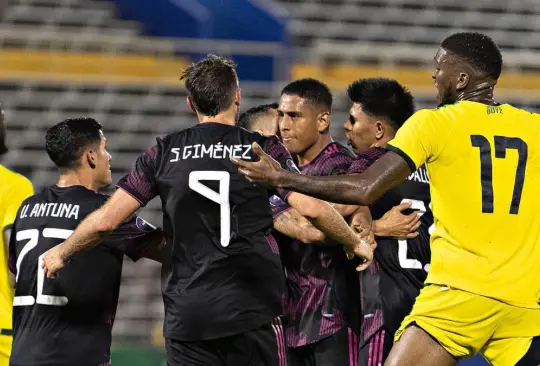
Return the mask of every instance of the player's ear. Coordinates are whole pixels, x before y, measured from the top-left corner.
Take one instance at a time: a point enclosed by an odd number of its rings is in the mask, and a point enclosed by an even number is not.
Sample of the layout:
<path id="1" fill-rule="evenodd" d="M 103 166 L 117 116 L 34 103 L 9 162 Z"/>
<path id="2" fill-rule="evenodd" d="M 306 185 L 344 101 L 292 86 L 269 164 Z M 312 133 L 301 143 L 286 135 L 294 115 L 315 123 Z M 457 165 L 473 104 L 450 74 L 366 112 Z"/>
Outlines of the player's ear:
<path id="1" fill-rule="evenodd" d="M 470 80 L 470 77 L 468 73 L 461 72 L 458 77 L 458 78 L 456 86 L 456 90 L 462 90 L 466 88 Z"/>
<path id="2" fill-rule="evenodd" d="M 318 129 L 319 133 L 322 133 L 329 130 L 330 122 L 330 113 L 328 112 L 323 112 L 319 114 L 318 119 Z"/>
<path id="3" fill-rule="evenodd" d="M 97 156 L 96 155 L 97 153 L 95 149 L 89 149 L 85 152 L 85 156 L 88 164 L 91 169 L 95 169 L 96 167 Z"/>
<path id="4" fill-rule="evenodd" d="M 374 130 L 375 134 L 375 138 L 378 140 L 382 139 L 385 135 L 386 131 L 386 126 L 384 122 L 379 120 L 378 119 L 375 123 Z"/>
<path id="5" fill-rule="evenodd" d="M 190 97 L 189 96 L 186 98 L 186 102 L 188 106 L 193 113 L 196 113 L 196 110 L 192 101 Z"/>
<path id="6" fill-rule="evenodd" d="M 234 102 L 236 106 L 240 106 L 241 102 L 241 89 L 239 88 L 238 87 L 235 93 Z"/>

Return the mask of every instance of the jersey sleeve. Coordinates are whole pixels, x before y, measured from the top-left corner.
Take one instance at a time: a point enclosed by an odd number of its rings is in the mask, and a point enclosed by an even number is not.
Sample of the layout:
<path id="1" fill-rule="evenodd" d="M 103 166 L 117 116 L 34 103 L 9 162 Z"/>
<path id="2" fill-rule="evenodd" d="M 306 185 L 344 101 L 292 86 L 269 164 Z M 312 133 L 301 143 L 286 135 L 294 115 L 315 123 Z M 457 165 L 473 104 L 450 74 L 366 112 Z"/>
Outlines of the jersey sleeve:
<path id="1" fill-rule="evenodd" d="M 278 162 L 282 168 L 294 173 L 300 173 L 292 157 L 289 152 L 276 136 L 272 136 L 267 138 L 266 142 L 263 148 L 265 152 Z M 287 202 L 287 199 L 291 192 L 287 190 L 277 188 L 276 190 L 279 196 L 283 201 Z"/>
<path id="2" fill-rule="evenodd" d="M 162 231 L 136 215 L 132 215 L 132 216 L 110 233 L 105 242 L 108 247 L 116 249 L 127 255 L 131 260 L 136 261 L 143 257 L 146 251 L 156 245 L 160 244 L 163 236 Z"/>
<path id="3" fill-rule="evenodd" d="M 416 171 L 424 163 L 433 161 L 438 155 L 446 142 L 449 128 L 448 123 L 444 123 L 441 112 L 437 110 L 420 110 L 410 117 L 398 131 L 394 139 L 390 141 L 387 147 L 388 149 L 400 155 L 407 163 L 412 171 Z"/>
<path id="4" fill-rule="evenodd" d="M 5 198 L 1 204 L 5 208 L 2 217 L 2 222 L 0 222 L 0 228 L 2 228 L 2 236 L 4 231 L 10 229 L 14 222 L 18 211 L 23 201 L 29 197 L 34 193 L 33 187 L 30 181 L 23 176 L 19 176 L 20 179 L 14 182 L 13 187 L 9 190 L 8 190 Z"/>
<path id="5" fill-rule="evenodd" d="M 275 219 L 285 212 L 291 209 L 292 208 L 288 203 L 284 201 L 277 195 L 272 195 L 269 200 L 272 214 L 273 218 Z"/>
<path id="6" fill-rule="evenodd" d="M 387 152 L 387 150 L 379 147 L 375 147 L 368 150 L 363 153 L 359 154 L 349 167 L 348 174 L 360 174 L 367 170 L 374 162 Z"/>
<path id="7" fill-rule="evenodd" d="M 156 180 L 156 160 L 158 152 L 158 146 L 156 145 L 143 153 L 136 161 L 131 171 L 117 182 L 117 187 L 123 190 L 129 194 L 139 202 L 141 206 L 145 206 L 149 202 L 158 195 Z"/>

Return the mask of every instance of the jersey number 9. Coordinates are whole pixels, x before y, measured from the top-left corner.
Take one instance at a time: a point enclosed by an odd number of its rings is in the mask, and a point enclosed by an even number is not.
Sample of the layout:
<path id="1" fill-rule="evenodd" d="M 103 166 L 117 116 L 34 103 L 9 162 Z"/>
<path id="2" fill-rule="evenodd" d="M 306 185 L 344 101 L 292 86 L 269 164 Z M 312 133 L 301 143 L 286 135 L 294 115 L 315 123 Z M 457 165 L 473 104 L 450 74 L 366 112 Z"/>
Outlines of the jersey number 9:
<path id="1" fill-rule="evenodd" d="M 189 174 L 189 186 L 192 190 L 213 201 L 220 205 L 220 242 L 223 247 L 228 247 L 230 240 L 231 227 L 230 218 L 230 202 L 229 198 L 230 176 L 229 172 L 225 171 L 194 171 Z M 202 180 L 213 180 L 219 182 L 219 192 L 216 192 L 199 182 Z"/>
<path id="2" fill-rule="evenodd" d="M 68 298 L 64 296 L 55 296 L 43 294 L 45 279 L 44 271 L 42 267 L 44 253 L 41 253 L 38 258 L 37 265 L 37 295 L 35 299 L 32 295 L 20 296 L 15 296 L 13 306 L 31 306 L 35 304 L 55 306 L 65 306 L 68 302 Z M 40 233 L 38 229 L 30 229 L 16 232 L 16 241 L 28 241 L 23 247 L 17 259 L 16 264 L 17 271 L 16 280 L 17 282 L 21 271 L 21 265 L 24 258 L 29 252 L 37 247 L 39 241 Z M 53 228 L 44 228 L 42 234 L 43 238 L 49 238 L 63 240 L 67 239 L 73 231 L 69 230 Z"/>

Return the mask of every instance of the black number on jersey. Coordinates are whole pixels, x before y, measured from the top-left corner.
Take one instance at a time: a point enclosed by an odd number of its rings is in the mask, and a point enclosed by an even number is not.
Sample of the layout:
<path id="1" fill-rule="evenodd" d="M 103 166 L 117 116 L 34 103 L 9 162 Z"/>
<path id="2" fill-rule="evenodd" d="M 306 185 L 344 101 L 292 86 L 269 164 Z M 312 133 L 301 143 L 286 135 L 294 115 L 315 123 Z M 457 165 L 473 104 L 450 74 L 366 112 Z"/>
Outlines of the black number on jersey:
<path id="1" fill-rule="evenodd" d="M 45 279 L 44 271 L 42 267 L 43 257 L 44 253 L 40 253 L 37 263 L 37 292 L 36 297 L 29 294 L 22 296 L 15 296 L 13 306 L 31 306 L 35 304 L 55 306 L 63 306 L 67 305 L 68 301 L 67 297 L 63 296 L 55 296 L 43 294 Z M 16 280 L 17 282 L 21 271 L 21 264 L 25 257 L 30 251 L 35 249 L 38 245 L 40 237 L 40 231 L 36 229 L 29 229 L 16 232 L 16 241 L 26 241 L 17 259 L 16 264 L 17 271 Z M 69 230 L 53 228 L 44 228 L 41 234 L 43 238 L 47 238 L 64 240 L 68 238 L 73 231 Z"/>
<path id="2" fill-rule="evenodd" d="M 494 136 L 495 148 L 495 157 L 503 159 L 506 158 L 506 151 L 509 149 L 515 149 L 518 153 L 518 163 L 516 171 L 515 180 L 510 210 L 510 214 L 518 214 L 524 182 L 528 154 L 528 146 L 522 139 L 499 136 Z M 493 172 L 491 150 L 491 145 L 486 137 L 479 135 L 471 135 L 471 142 L 473 147 L 477 147 L 480 151 L 481 171 L 482 203 L 482 213 L 494 213 Z"/>

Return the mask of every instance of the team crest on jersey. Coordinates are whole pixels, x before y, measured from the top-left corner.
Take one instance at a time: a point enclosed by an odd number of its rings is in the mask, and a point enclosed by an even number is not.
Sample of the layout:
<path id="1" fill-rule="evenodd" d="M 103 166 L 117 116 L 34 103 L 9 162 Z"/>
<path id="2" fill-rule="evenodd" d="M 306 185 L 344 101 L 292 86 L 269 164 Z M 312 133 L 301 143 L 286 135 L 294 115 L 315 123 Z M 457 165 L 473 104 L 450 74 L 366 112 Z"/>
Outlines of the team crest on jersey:
<path id="1" fill-rule="evenodd" d="M 139 217 L 137 217 L 136 220 L 136 225 L 139 230 L 146 232 L 151 232 L 154 230 L 156 230 L 156 227 L 152 225 L 143 219 Z"/>
<path id="2" fill-rule="evenodd" d="M 272 206 L 277 207 L 285 204 L 285 203 L 279 196 L 275 195 L 274 195 L 270 197 L 269 201 L 271 205 Z"/>
<path id="3" fill-rule="evenodd" d="M 298 173 L 300 173 L 300 171 L 297 167 L 293 160 L 291 159 L 287 159 L 286 162 L 286 164 L 289 169 Z"/>

